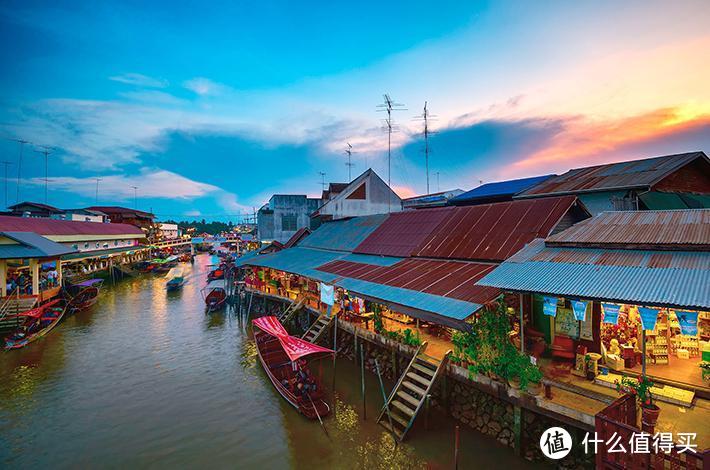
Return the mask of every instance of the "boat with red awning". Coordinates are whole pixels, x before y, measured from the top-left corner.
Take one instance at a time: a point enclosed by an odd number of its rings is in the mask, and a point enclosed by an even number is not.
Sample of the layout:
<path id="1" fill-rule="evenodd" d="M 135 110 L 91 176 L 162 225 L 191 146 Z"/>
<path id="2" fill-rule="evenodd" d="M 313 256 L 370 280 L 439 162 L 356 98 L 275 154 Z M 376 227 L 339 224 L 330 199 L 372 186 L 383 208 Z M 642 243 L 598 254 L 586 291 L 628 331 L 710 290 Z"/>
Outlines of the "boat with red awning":
<path id="1" fill-rule="evenodd" d="M 332 349 L 325 348 L 290 335 L 275 316 L 265 316 L 253 320 L 254 336 L 260 361 L 273 385 L 282 396 L 303 415 L 310 419 L 322 418 L 330 413 L 331 407 L 325 400 L 325 395 L 318 379 L 311 373 L 306 358 L 311 360 L 331 357 L 335 353 Z"/>
<path id="2" fill-rule="evenodd" d="M 25 319 L 23 322 L 15 331 L 5 338 L 5 349 L 17 349 L 25 346 L 49 333 L 62 319 L 66 311 L 66 302 L 62 299 L 56 299 L 35 308 L 16 315 Z"/>

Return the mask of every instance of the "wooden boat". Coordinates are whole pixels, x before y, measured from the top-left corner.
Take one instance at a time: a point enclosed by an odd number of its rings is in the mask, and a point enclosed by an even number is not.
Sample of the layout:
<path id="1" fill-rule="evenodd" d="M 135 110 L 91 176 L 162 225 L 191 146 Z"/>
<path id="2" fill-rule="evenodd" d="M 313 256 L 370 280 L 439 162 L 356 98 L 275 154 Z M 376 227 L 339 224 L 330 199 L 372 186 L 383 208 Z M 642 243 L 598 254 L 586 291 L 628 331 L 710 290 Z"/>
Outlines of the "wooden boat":
<path id="1" fill-rule="evenodd" d="M 5 344 L 4 346 L 6 350 L 21 348 L 35 341 L 48 334 L 62 319 L 67 309 L 67 303 L 62 299 L 56 299 L 31 310 L 17 314 L 18 317 L 24 317 L 25 319 L 19 327 L 5 339 Z"/>
<path id="2" fill-rule="evenodd" d="M 66 290 L 69 307 L 67 314 L 71 314 L 88 309 L 96 303 L 103 283 L 103 279 L 89 279 L 69 286 Z"/>
<path id="3" fill-rule="evenodd" d="M 207 278 L 208 282 L 210 281 L 224 279 L 224 277 L 225 271 L 221 267 L 209 272 Z"/>
<path id="4" fill-rule="evenodd" d="M 178 257 L 174 255 L 172 255 L 164 259 L 155 259 L 152 261 L 153 267 L 152 272 L 161 273 L 167 273 L 171 269 L 177 265 Z"/>
<path id="5" fill-rule="evenodd" d="M 331 408 L 325 400 L 325 395 L 318 379 L 310 371 L 306 358 L 313 360 L 332 356 L 334 351 L 289 335 L 275 315 L 257 318 L 253 320 L 254 336 L 260 361 L 271 382 L 284 399 L 309 419 L 321 419 L 330 413 Z"/>
<path id="6" fill-rule="evenodd" d="M 184 275 L 181 268 L 174 268 L 170 270 L 167 276 L 168 280 L 166 283 L 166 287 L 167 291 L 173 291 L 181 289 L 186 282 Z"/>
<path id="7" fill-rule="evenodd" d="M 226 302 L 227 297 L 224 280 L 213 280 L 201 291 L 205 302 L 207 311 L 208 313 L 223 308 Z"/>

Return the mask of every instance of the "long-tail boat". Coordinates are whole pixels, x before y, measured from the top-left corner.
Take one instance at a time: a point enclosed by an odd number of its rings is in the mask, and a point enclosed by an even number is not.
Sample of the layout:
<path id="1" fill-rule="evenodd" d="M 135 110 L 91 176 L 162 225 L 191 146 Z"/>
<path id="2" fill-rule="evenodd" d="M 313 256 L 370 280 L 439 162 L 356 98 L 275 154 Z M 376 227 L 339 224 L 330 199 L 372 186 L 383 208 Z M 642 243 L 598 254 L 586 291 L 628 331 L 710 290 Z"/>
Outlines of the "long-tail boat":
<path id="1" fill-rule="evenodd" d="M 227 297 L 224 280 L 223 279 L 210 281 L 206 287 L 201 290 L 206 305 L 207 313 L 223 308 L 226 302 Z"/>
<path id="2" fill-rule="evenodd" d="M 332 356 L 335 352 L 331 350 L 289 335 L 276 316 L 265 316 L 253 320 L 254 336 L 260 361 L 271 382 L 284 399 L 309 419 L 321 419 L 330 413 L 331 407 L 325 400 L 325 395 L 320 383 L 320 377 L 317 378 L 311 373 L 307 359 L 314 360 Z"/>
<path id="3" fill-rule="evenodd" d="M 97 301 L 103 283 L 103 279 L 89 279 L 84 281 L 68 286 L 66 290 L 70 307 L 67 313 L 70 314 L 85 310 L 94 305 Z"/>
<path id="4" fill-rule="evenodd" d="M 15 331 L 5 338 L 5 350 L 21 348 L 35 341 L 48 334 L 61 320 L 67 310 L 67 302 L 63 299 L 59 298 L 27 311 L 17 314 L 18 317 L 23 317 L 24 321 Z"/>
<path id="5" fill-rule="evenodd" d="M 166 283 L 166 287 L 167 291 L 173 291 L 181 289 L 186 282 L 184 274 L 181 268 L 176 267 L 176 268 L 171 269 L 167 276 L 168 280 Z"/>

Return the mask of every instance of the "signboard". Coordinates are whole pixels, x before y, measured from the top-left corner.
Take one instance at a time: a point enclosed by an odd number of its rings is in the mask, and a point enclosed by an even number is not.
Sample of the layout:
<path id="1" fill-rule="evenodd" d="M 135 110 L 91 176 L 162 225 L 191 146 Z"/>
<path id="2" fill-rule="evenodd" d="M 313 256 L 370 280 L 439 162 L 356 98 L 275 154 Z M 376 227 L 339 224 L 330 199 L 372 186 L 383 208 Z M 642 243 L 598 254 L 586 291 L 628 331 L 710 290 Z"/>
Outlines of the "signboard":
<path id="1" fill-rule="evenodd" d="M 199 244 L 203 243 L 204 239 L 201 237 L 195 237 L 191 239 L 191 242 L 194 244 Z"/>
<path id="2" fill-rule="evenodd" d="M 575 338 L 579 337 L 579 321 L 575 317 L 571 309 L 563 308 L 558 308 L 555 320 L 555 330 L 557 334 L 560 334 Z"/>
<path id="3" fill-rule="evenodd" d="M 320 298 L 321 302 L 331 306 L 334 304 L 334 287 L 320 282 Z"/>
<path id="4" fill-rule="evenodd" d="M 638 309 L 643 329 L 649 331 L 654 330 L 659 311 L 659 309 L 655 308 L 643 307 L 639 306 Z"/>
<path id="5" fill-rule="evenodd" d="M 584 301 L 578 301 L 572 300 L 571 302 L 574 315 L 576 320 L 581 321 L 585 321 L 588 302 Z"/>
<path id="6" fill-rule="evenodd" d="M 698 336 L 698 327 L 697 323 L 698 317 L 698 312 L 686 311 L 675 311 L 676 316 L 678 320 L 681 332 L 681 334 L 691 336 Z"/>
<path id="7" fill-rule="evenodd" d="M 555 317 L 557 313 L 557 305 L 558 301 L 557 297 L 553 297 L 543 296 L 543 314 L 550 316 Z"/>
<path id="8" fill-rule="evenodd" d="M 620 310 L 621 305 L 617 304 L 606 303 L 602 303 L 603 317 L 603 323 L 610 323 L 616 325 L 618 322 L 618 318 Z"/>

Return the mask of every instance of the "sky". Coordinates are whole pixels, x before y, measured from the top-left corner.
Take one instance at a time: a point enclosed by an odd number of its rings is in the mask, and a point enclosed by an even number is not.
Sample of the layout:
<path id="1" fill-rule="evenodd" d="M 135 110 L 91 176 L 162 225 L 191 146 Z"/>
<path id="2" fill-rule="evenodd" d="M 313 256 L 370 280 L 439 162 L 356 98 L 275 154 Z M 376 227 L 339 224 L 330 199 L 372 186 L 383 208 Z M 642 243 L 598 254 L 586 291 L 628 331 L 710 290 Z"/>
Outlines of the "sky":
<path id="1" fill-rule="evenodd" d="M 581 166 L 700 150 L 710 154 L 710 3 L 702 1 L 487 2 L 483 1 L 293 2 L 278 0 L 263 2 L 5 1 L 0 4 L 0 153 L 2 181 L 0 204 L 29 200 L 66 208 L 93 205 L 124 205 L 154 212 L 160 219 L 236 220 L 267 202 L 272 193 L 319 195 L 322 171 L 326 182 L 348 182 L 346 144 L 353 145 L 352 178 L 370 167 L 388 181 L 387 135 L 380 106 L 385 93 L 404 106 L 394 113 L 390 176 L 393 188 L 403 197 L 426 193 L 427 182 L 421 115 L 425 101 L 432 116 L 429 163 L 430 192 L 459 188 L 467 190 L 486 182 L 560 172 Z"/>

